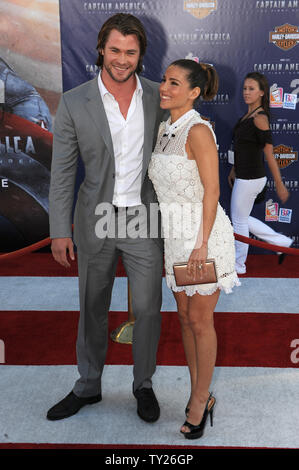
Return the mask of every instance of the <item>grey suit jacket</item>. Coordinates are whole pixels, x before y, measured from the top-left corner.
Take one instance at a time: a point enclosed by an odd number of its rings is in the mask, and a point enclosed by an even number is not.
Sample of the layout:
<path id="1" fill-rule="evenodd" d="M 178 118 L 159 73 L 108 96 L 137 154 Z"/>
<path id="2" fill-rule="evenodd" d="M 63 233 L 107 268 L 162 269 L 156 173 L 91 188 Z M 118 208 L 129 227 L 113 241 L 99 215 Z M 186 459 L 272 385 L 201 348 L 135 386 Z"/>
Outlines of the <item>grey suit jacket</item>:
<path id="1" fill-rule="evenodd" d="M 114 190 L 115 164 L 113 146 L 108 122 L 100 94 L 96 77 L 92 80 L 81 85 L 63 94 L 61 98 L 55 119 L 50 191 L 49 198 L 50 238 L 72 237 L 72 213 L 78 156 L 81 156 L 85 170 L 85 177 L 80 187 L 76 204 L 74 218 L 74 240 L 78 248 L 87 253 L 95 253 L 101 249 L 104 239 L 98 238 L 95 232 L 95 226 L 100 217 L 95 214 L 96 206 L 102 202 L 112 203 Z M 147 175 L 147 171 L 158 129 L 163 114 L 159 106 L 158 84 L 141 77 L 140 78 L 143 89 L 144 126 L 144 145 L 141 194 L 142 203 L 147 206 L 151 203 L 157 201 L 153 186 Z"/>

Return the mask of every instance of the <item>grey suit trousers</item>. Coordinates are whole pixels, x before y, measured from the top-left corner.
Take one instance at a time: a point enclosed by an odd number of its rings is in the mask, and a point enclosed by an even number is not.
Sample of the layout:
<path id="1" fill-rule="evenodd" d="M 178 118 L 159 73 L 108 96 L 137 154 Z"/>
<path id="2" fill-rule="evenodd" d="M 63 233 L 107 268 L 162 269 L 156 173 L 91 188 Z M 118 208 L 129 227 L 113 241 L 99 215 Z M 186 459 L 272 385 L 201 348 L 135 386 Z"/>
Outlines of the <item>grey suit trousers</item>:
<path id="1" fill-rule="evenodd" d="M 100 253 L 88 254 L 78 250 L 79 291 L 80 297 L 80 315 L 76 348 L 78 368 L 80 377 L 76 382 L 73 391 L 78 396 L 84 397 L 96 395 L 101 393 L 101 378 L 106 356 L 108 341 L 108 315 L 113 285 L 119 256 L 120 254 L 129 280 L 132 297 L 132 307 L 135 320 L 133 332 L 133 341 L 132 348 L 134 364 L 133 373 L 134 380 L 133 385 L 134 390 L 144 387 L 152 387 L 152 377 L 156 368 L 156 355 L 160 336 L 161 318 L 163 254 L 160 245 L 152 238 L 139 238 L 119 237 L 117 233 L 114 238 L 106 238 Z M 127 217 L 128 224 L 131 217 Z"/>

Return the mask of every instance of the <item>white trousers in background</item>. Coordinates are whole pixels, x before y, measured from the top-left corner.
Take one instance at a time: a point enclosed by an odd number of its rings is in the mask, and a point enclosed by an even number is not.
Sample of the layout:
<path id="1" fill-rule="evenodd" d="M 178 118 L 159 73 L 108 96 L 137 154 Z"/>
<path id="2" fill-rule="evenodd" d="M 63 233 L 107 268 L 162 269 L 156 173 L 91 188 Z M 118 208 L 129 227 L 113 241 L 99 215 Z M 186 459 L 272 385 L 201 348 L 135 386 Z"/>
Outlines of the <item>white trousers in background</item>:
<path id="1" fill-rule="evenodd" d="M 250 216 L 256 196 L 261 192 L 266 183 L 267 179 L 266 177 L 248 180 L 236 178 L 233 187 L 231 199 L 231 218 L 235 233 L 248 237 L 250 232 L 251 233 L 260 239 L 272 244 L 285 247 L 289 247 L 293 240 L 286 236 L 276 232 L 266 224 L 255 218 Z M 246 273 L 246 268 L 245 264 L 248 252 L 249 245 L 238 241 L 235 242 L 236 252 L 236 269 L 237 273 L 242 274 Z"/>

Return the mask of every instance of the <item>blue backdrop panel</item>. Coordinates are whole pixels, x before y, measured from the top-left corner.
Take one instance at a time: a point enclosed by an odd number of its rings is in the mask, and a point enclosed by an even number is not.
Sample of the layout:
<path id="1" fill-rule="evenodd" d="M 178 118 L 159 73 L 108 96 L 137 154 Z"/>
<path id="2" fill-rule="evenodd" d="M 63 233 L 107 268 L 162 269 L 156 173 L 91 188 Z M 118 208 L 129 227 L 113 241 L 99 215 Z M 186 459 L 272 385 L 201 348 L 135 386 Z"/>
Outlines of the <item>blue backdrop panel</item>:
<path id="1" fill-rule="evenodd" d="M 60 0 L 63 85 L 65 91 L 93 78 L 97 72 L 95 64 L 97 57 L 97 36 L 101 26 L 108 17 L 119 12 L 131 13 L 141 19 L 148 34 L 148 47 L 144 62 L 144 76 L 159 82 L 167 65 L 177 58 L 190 58 L 214 64 L 221 80 L 217 96 L 210 102 L 201 102 L 199 110 L 203 116 L 209 118 L 214 125 L 219 147 L 221 194 L 221 203 L 229 214 L 230 189 L 226 180 L 231 167 L 228 161 L 228 150 L 231 144 L 233 127 L 238 118 L 247 111 L 242 98 L 243 79 L 248 72 L 257 71 L 265 74 L 274 93 L 276 107 L 272 108 L 271 126 L 273 131 L 274 148 L 285 183 L 290 192 L 290 199 L 282 206 L 276 195 L 272 178 L 268 170 L 268 190 L 266 200 L 278 203 L 277 212 L 267 223 L 277 231 L 293 237 L 295 247 L 299 247 L 299 223 L 296 210 L 299 200 L 298 132 L 299 128 L 298 110 L 299 74 L 299 2 L 295 1 L 218 0 L 212 1 L 165 0 L 133 1 L 122 2 L 113 0 L 96 2 L 79 0 Z M 265 221 L 266 208 L 264 202 L 254 208 L 253 215 Z M 287 100 L 283 103 L 284 94 L 296 95 L 292 110 Z M 283 213 L 280 221 L 276 220 L 281 208 L 293 211 L 290 220 L 288 210 Z M 261 249 L 250 247 L 251 252 L 262 253 Z M 83 170 L 79 167 L 79 183 Z"/>

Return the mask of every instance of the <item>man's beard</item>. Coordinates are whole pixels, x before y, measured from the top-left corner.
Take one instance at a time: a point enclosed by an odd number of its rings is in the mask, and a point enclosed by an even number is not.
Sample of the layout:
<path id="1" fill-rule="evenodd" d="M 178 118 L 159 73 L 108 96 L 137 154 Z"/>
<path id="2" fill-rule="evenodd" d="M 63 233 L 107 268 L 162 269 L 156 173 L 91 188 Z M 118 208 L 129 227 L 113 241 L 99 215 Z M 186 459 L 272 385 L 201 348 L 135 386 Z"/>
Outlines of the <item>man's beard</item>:
<path id="1" fill-rule="evenodd" d="M 131 76 L 135 74 L 135 70 L 132 70 L 126 77 L 122 79 L 118 79 L 113 73 L 111 69 L 103 64 L 103 66 L 111 78 L 115 81 L 119 83 L 123 83 L 129 80 Z"/>

